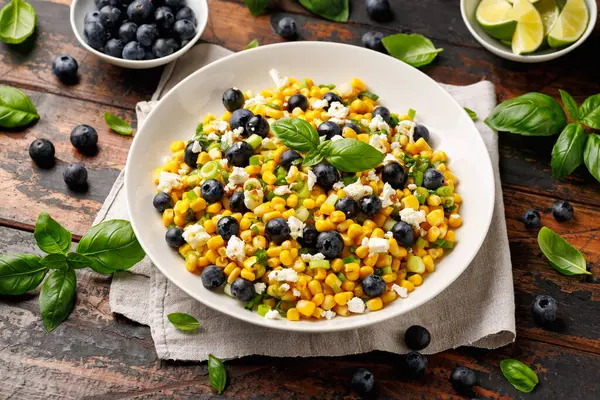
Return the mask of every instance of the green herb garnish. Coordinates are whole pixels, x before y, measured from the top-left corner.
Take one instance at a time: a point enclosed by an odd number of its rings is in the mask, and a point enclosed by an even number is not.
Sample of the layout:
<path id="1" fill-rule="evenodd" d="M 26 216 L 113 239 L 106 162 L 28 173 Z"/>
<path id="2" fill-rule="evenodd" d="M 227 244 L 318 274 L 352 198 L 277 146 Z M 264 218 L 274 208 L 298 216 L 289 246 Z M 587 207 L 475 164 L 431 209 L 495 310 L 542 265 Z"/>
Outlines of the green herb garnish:
<path id="1" fill-rule="evenodd" d="M 200 324 L 198 320 L 194 317 L 188 314 L 184 313 L 171 313 L 167 315 L 167 317 L 170 323 L 176 328 L 183 331 L 193 331 L 197 329 Z"/>
<path id="2" fill-rule="evenodd" d="M 508 359 L 500 361 L 500 367 L 503 374 L 508 381 L 517 389 L 522 392 L 531 392 L 539 382 L 537 375 L 532 369 L 520 361 L 513 359 Z"/>
<path id="3" fill-rule="evenodd" d="M 208 369 L 209 377 L 211 385 L 217 392 L 217 394 L 222 394 L 224 390 L 226 385 L 227 377 L 226 370 L 223 363 L 220 359 L 216 357 L 209 353 L 208 364 Z"/>
<path id="4" fill-rule="evenodd" d="M 259 44 L 258 40 L 255 39 L 250 42 L 244 47 L 244 50 L 246 50 L 254 48 L 259 47 Z"/>
<path id="5" fill-rule="evenodd" d="M 429 64 L 436 58 L 437 54 L 443 51 L 443 49 L 437 49 L 429 39 L 419 34 L 406 34 L 401 33 L 385 37 L 382 40 L 382 41 L 389 54 L 394 57 L 414 67 L 420 67 Z"/>
<path id="6" fill-rule="evenodd" d="M 9 44 L 18 44 L 23 42 L 34 33 L 37 17 L 37 15 L 33 7 L 28 3 L 23 0 L 12 0 L 0 10 L 0 40 Z"/>
<path id="7" fill-rule="evenodd" d="M 109 127 L 115 132 L 121 135 L 128 136 L 132 134 L 133 130 L 130 124 L 118 117 L 108 112 L 107 111 L 104 115 L 105 121 Z"/>
<path id="8" fill-rule="evenodd" d="M 0 127 L 9 128 L 16 128 L 26 126 L 39 119 L 39 115 L 36 108 L 28 97 L 20 90 L 7 86 L 0 86 Z"/>
<path id="9" fill-rule="evenodd" d="M 548 259 L 551 266 L 563 275 L 576 275 L 585 274 L 590 275 L 586 268 L 586 260 L 582 253 L 571 245 L 559 235 L 547 227 L 542 227 L 538 235 L 538 243 L 541 250 Z"/>

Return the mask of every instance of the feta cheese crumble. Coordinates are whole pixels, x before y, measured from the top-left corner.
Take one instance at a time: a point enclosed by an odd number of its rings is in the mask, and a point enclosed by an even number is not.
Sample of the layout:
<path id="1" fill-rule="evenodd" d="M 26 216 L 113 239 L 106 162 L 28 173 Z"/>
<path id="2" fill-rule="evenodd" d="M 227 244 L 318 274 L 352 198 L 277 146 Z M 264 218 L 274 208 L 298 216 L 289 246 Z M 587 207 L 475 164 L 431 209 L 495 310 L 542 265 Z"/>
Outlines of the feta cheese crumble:
<path id="1" fill-rule="evenodd" d="M 281 281 L 294 282 L 298 281 L 299 277 L 297 272 L 291 268 L 283 268 L 285 269 L 271 271 L 268 275 L 269 280 Z"/>
<path id="2" fill-rule="evenodd" d="M 159 182 L 157 186 L 157 189 L 166 193 L 170 193 L 172 189 L 181 189 L 182 185 L 180 177 L 178 174 L 162 171 L 159 177 Z"/>
<path id="3" fill-rule="evenodd" d="M 407 187 L 410 191 L 412 191 L 416 190 L 418 186 L 416 184 L 412 183 L 410 184 L 408 184 Z"/>
<path id="4" fill-rule="evenodd" d="M 379 180 L 379 178 L 376 173 L 374 169 L 370 169 L 372 170 L 369 170 L 367 176 L 367 180 L 371 181 L 372 182 L 378 182 Z"/>
<path id="5" fill-rule="evenodd" d="M 400 216 L 401 220 L 405 222 L 410 225 L 411 225 L 419 231 L 420 231 L 420 223 L 425 222 L 426 218 L 425 211 L 421 210 L 417 211 L 411 208 L 406 208 L 400 211 Z"/>
<path id="6" fill-rule="evenodd" d="M 219 162 L 223 168 L 226 168 L 228 165 L 228 160 L 225 158 L 221 159 L 220 158 Z"/>
<path id="7" fill-rule="evenodd" d="M 244 108 L 250 109 L 258 105 L 263 105 L 267 103 L 266 98 L 260 95 L 255 95 L 257 96 L 252 97 L 245 101 L 244 106 Z"/>
<path id="8" fill-rule="evenodd" d="M 292 293 L 295 297 L 299 297 L 301 296 L 301 292 L 297 289 L 295 287 L 292 291 Z"/>
<path id="9" fill-rule="evenodd" d="M 317 110 L 322 109 L 328 106 L 329 104 L 327 100 L 325 99 L 317 99 L 313 104 L 312 106 L 313 110 Z"/>
<path id="10" fill-rule="evenodd" d="M 409 137 L 409 142 L 414 142 L 414 138 L 413 137 L 414 133 L 414 129 L 416 125 L 416 123 L 412 121 L 408 120 L 404 120 L 399 122 L 396 128 L 397 133 L 403 134 Z"/>
<path id="11" fill-rule="evenodd" d="M 387 154 L 384 159 L 383 161 L 383 165 L 389 165 L 387 164 L 397 163 L 398 161 L 395 156 L 391 154 Z"/>
<path id="12" fill-rule="evenodd" d="M 393 238 L 394 236 L 393 237 L 393 232 L 389 231 L 387 232 L 386 232 L 384 236 L 389 239 Z"/>
<path id="13" fill-rule="evenodd" d="M 226 249 L 226 256 L 232 260 L 236 260 L 240 262 L 243 262 L 245 255 L 244 241 L 236 236 L 232 236 L 228 241 Z"/>
<path id="14" fill-rule="evenodd" d="M 313 170 L 309 170 L 308 173 L 307 183 L 309 191 L 313 189 L 313 188 L 316 183 L 317 179 L 316 175 L 311 171 Z"/>
<path id="15" fill-rule="evenodd" d="M 254 284 L 254 287 L 256 294 L 261 294 L 265 291 L 266 287 L 266 284 L 263 282 L 258 282 Z"/>
<path id="16" fill-rule="evenodd" d="M 191 149 L 193 153 L 200 153 L 202 151 L 202 147 L 199 141 L 194 141 Z"/>
<path id="17" fill-rule="evenodd" d="M 245 181 L 249 179 L 249 175 L 248 173 L 244 168 L 240 167 L 233 167 L 233 170 L 230 175 L 228 180 L 229 184 L 236 185 L 240 185 L 244 183 Z"/>
<path id="18" fill-rule="evenodd" d="M 345 186 L 343 182 L 339 181 L 335 183 L 334 182 L 333 189 L 338 190 L 343 189 Z"/>
<path id="19" fill-rule="evenodd" d="M 390 127 L 383 119 L 381 115 L 375 115 L 377 116 L 373 117 L 369 124 L 369 129 L 372 131 L 383 131 L 388 132 L 390 131 Z"/>
<path id="20" fill-rule="evenodd" d="M 370 186 L 361 184 L 360 179 L 356 182 L 351 184 L 345 187 L 344 188 L 344 192 L 350 197 L 356 200 L 360 200 L 362 198 L 372 194 L 374 189 Z"/>
<path id="21" fill-rule="evenodd" d="M 183 167 L 178 170 L 178 174 L 180 175 L 184 175 L 189 173 L 191 170 L 191 169 L 186 163 Z"/>
<path id="22" fill-rule="evenodd" d="M 208 234 L 203 226 L 198 224 L 193 224 L 186 227 L 182 236 L 185 241 L 195 250 L 200 248 L 204 244 L 212 237 Z"/>
<path id="23" fill-rule="evenodd" d="M 269 310 L 265 315 L 265 319 L 274 320 L 280 319 L 280 315 L 278 311 L 276 310 Z"/>
<path id="24" fill-rule="evenodd" d="M 325 258 L 325 256 L 321 253 L 317 253 L 313 255 L 309 254 L 302 254 L 301 256 L 302 260 L 306 262 L 310 262 L 312 260 L 324 260 Z"/>
<path id="25" fill-rule="evenodd" d="M 286 292 L 290 290 L 290 288 L 291 288 L 289 284 L 285 283 L 284 283 L 280 285 L 280 289 L 282 292 Z"/>
<path id="26" fill-rule="evenodd" d="M 370 255 L 382 253 L 387 253 L 389 249 L 389 244 L 388 239 L 384 238 L 369 238 L 368 241 L 368 247 Z"/>
<path id="27" fill-rule="evenodd" d="M 212 128 L 220 132 L 224 132 L 226 131 L 228 127 L 228 123 L 226 121 L 218 120 L 213 120 L 211 123 Z"/>
<path id="28" fill-rule="evenodd" d="M 337 89 L 341 96 L 349 96 L 353 94 L 353 89 L 351 85 L 347 83 L 342 83 Z"/>
<path id="29" fill-rule="evenodd" d="M 290 235 L 293 239 L 297 239 L 299 237 L 303 237 L 303 230 L 305 226 L 305 224 L 295 216 L 291 216 L 288 220 L 287 222 L 290 229 Z"/>
<path id="30" fill-rule="evenodd" d="M 290 188 L 287 186 L 279 186 L 274 189 L 274 194 L 278 196 L 282 196 L 288 194 L 292 193 L 291 192 Z"/>
<path id="31" fill-rule="evenodd" d="M 386 182 L 384 185 L 382 193 L 380 197 L 380 199 L 382 203 L 382 207 L 386 207 L 394 205 L 398 203 L 397 195 L 396 192 L 390 184 Z"/>
<path id="32" fill-rule="evenodd" d="M 219 136 L 213 132 L 211 132 L 211 133 L 207 135 L 207 139 L 211 141 L 219 141 Z"/>
<path id="33" fill-rule="evenodd" d="M 326 114 L 326 116 L 332 117 L 341 119 L 346 118 L 349 112 L 349 108 L 345 107 L 342 103 L 335 101 L 337 102 L 332 102 Z"/>
<path id="34" fill-rule="evenodd" d="M 347 302 L 348 310 L 351 312 L 360 314 L 364 312 L 365 310 L 365 304 L 362 299 L 361 299 L 357 297 L 353 297 L 350 301 Z"/>
<path id="35" fill-rule="evenodd" d="M 279 90 L 283 87 L 287 86 L 289 83 L 289 78 L 287 77 L 283 77 L 278 70 L 274 69 L 270 69 L 269 73 L 272 79 L 276 85 Z"/>
<path id="36" fill-rule="evenodd" d="M 334 311 L 330 310 L 326 310 L 328 311 L 322 311 L 321 313 L 321 317 L 328 319 L 326 320 L 330 320 L 332 319 L 337 315 Z"/>
<path id="37" fill-rule="evenodd" d="M 383 153 L 387 153 L 387 148 L 385 144 L 386 143 L 387 143 L 388 138 L 386 134 L 372 134 L 370 137 L 369 144 L 375 148 L 379 151 Z"/>
<path id="38" fill-rule="evenodd" d="M 395 150 L 400 148 L 401 146 L 402 145 L 398 142 L 392 142 L 390 146 L 392 150 Z"/>
<path id="39" fill-rule="evenodd" d="M 276 144 L 274 142 L 271 138 L 265 138 L 262 140 L 261 147 L 268 150 L 272 150 L 277 148 Z"/>
<path id="40" fill-rule="evenodd" d="M 406 288 L 402 287 L 397 284 L 394 283 L 391 288 L 391 290 L 397 293 L 399 297 L 403 298 L 407 298 L 408 296 L 408 291 Z"/>

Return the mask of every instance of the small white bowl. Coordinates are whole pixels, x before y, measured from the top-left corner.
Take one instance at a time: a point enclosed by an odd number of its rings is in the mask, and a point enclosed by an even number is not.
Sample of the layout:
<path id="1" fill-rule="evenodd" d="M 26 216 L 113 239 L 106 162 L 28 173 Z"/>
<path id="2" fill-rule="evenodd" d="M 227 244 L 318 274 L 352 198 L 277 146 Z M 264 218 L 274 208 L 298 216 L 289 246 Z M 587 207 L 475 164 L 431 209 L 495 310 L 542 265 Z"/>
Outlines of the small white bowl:
<path id="1" fill-rule="evenodd" d="M 597 5 L 596 0 L 585 0 L 589 11 L 590 20 L 584 34 L 574 43 L 566 47 L 558 49 L 549 48 L 532 54 L 524 55 L 517 55 L 513 53 L 510 48 L 486 33 L 476 20 L 476 10 L 481 0 L 461 0 L 461 11 L 462 17 L 469 31 L 479 43 L 489 51 L 496 55 L 509 60 L 526 63 L 536 63 L 549 61 L 562 56 L 572 51 L 583 43 L 590 35 L 594 29 L 597 18 Z"/>
<path id="2" fill-rule="evenodd" d="M 178 58 L 191 48 L 201 36 L 205 28 L 208 18 L 208 8 L 206 0 L 186 0 L 186 5 L 194 11 L 197 20 L 195 36 L 190 40 L 188 44 L 174 53 L 168 56 L 156 59 L 148 60 L 127 60 L 120 58 L 110 56 L 95 49 L 88 45 L 84 38 L 83 32 L 84 26 L 84 18 L 87 12 L 97 11 L 94 0 L 73 0 L 70 9 L 70 21 L 72 29 L 76 37 L 83 47 L 100 58 L 107 62 L 124 68 L 137 69 L 145 69 L 152 68 L 166 64 Z"/>

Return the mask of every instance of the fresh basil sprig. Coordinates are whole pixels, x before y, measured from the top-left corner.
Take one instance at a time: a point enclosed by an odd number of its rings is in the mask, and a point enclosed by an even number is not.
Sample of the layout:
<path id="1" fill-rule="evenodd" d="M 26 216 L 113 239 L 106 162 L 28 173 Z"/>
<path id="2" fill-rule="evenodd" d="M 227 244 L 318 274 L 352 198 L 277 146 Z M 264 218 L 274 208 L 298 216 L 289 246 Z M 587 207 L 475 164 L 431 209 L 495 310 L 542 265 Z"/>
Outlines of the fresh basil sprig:
<path id="1" fill-rule="evenodd" d="M 0 294 L 5 295 L 21 295 L 38 287 L 46 275 L 47 269 L 40 262 L 41 258 L 39 256 L 30 254 L 8 254 L 4 255 L 0 255 Z"/>
<path id="2" fill-rule="evenodd" d="M 589 134 L 587 139 L 583 157 L 585 164 L 592 175 L 600 182 L 600 136 L 596 134 Z"/>
<path id="3" fill-rule="evenodd" d="M 548 259 L 552 267 L 563 275 L 570 275 L 591 274 L 586 268 L 586 262 L 585 258 L 581 252 L 575 248 L 559 235 L 547 227 L 542 227 L 538 235 L 538 243 L 541 250 Z"/>
<path id="4" fill-rule="evenodd" d="M 40 309 L 45 328 L 50 332 L 58 326 L 66 319 L 73 307 L 76 290 L 76 276 L 74 270 L 69 268 L 65 268 L 52 271 L 44 282 L 40 294 Z"/>
<path id="5" fill-rule="evenodd" d="M 600 129 L 600 94 L 588 97 L 581 106 L 579 110 L 580 121 L 585 125 L 595 129 Z"/>
<path id="6" fill-rule="evenodd" d="M 35 239 L 39 248 L 46 253 L 51 254 L 57 254 L 59 253 L 66 254 L 70 248 L 72 236 L 70 232 L 63 227 L 56 221 L 50 217 L 49 213 L 43 212 L 38 216 L 34 232 Z"/>
<path id="7" fill-rule="evenodd" d="M 167 315 L 168 319 L 174 327 L 180 330 L 185 331 L 192 331 L 198 328 L 200 324 L 198 320 L 194 317 L 188 314 L 184 313 L 171 313 Z"/>
<path id="8" fill-rule="evenodd" d="M 383 162 L 384 154 L 368 144 L 355 139 L 346 138 L 334 141 L 326 141 L 321 144 L 317 131 L 306 121 L 296 118 L 287 118 L 276 121 L 271 127 L 276 137 L 289 148 L 307 153 L 304 160 L 303 165 L 310 166 L 319 163 L 324 159 L 337 169 L 346 172 L 359 172 L 371 169 Z"/>
<path id="9" fill-rule="evenodd" d="M 583 161 L 583 152 L 586 142 L 587 137 L 582 126 L 575 123 L 571 123 L 564 128 L 553 148 L 551 161 L 552 173 L 555 178 L 560 179 L 571 174 Z"/>
<path id="10" fill-rule="evenodd" d="M 513 359 L 508 359 L 500 361 L 500 367 L 502 372 L 505 377 L 517 390 L 528 393 L 532 391 L 539 382 L 537 375 L 532 369 L 520 361 Z"/>
<path id="11" fill-rule="evenodd" d="M 338 22 L 347 22 L 349 15 L 349 0 L 299 0 L 300 4 L 310 11 L 326 19 Z"/>
<path id="12" fill-rule="evenodd" d="M 414 67 L 420 67 L 431 63 L 443 49 L 435 47 L 431 40 L 419 34 L 408 34 L 400 33 L 391 36 L 383 37 L 382 41 L 389 54 L 394 57 Z"/>
<path id="13" fill-rule="evenodd" d="M 209 354 L 208 363 L 208 371 L 211 385 L 217 392 L 217 394 L 222 394 L 226 385 L 227 377 L 226 370 L 222 361 L 218 358 L 211 354 Z"/>
<path id="14" fill-rule="evenodd" d="M 18 44 L 23 42 L 34 32 L 37 19 L 37 15 L 33 7 L 28 3 L 23 0 L 10 0 L 12 1 L 0 10 L 0 40 L 9 44 Z"/>
<path id="15" fill-rule="evenodd" d="M 118 134 L 128 136 L 132 134 L 133 130 L 130 124 L 118 117 L 108 112 L 107 111 L 104 115 L 105 121 L 109 127 L 111 129 Z"/>
<path id="16" fill-rule="evenodd" d="M 20 90 L 7 86 L 0 86 L 0 127 L 9 128 L 16 128 L 26 126 L 39 119 L 39 115 L 36 108 L 28 97 Z"/>
<path id="17" fill-rule="evenodd" d="M 578 121 L 580 120 L 580 113 L 576 102 L 571 95 L 567 92 L 563 90 L 559 90 L 563 104 L 569 115 L 573 120 Z"/>

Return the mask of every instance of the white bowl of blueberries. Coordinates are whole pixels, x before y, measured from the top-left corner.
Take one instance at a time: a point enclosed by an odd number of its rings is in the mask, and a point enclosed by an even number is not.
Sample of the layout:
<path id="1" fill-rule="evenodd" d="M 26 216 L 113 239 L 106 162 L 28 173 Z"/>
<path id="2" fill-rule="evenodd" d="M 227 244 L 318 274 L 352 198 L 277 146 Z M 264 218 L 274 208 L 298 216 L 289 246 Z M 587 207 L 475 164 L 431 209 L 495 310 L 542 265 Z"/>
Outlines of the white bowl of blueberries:
<path id="1" fill-rule="evenodd" d="M 152 68 L 171 62 L 189 50 L 200 37 L 206 25 L 208 17 L 208 8 L 206 0 L 74 0 L 71 5 L 70 22 L 75 35 L 83 47 L 97 56 L 110 63 L 122 67 L 136 69 Z"/>

